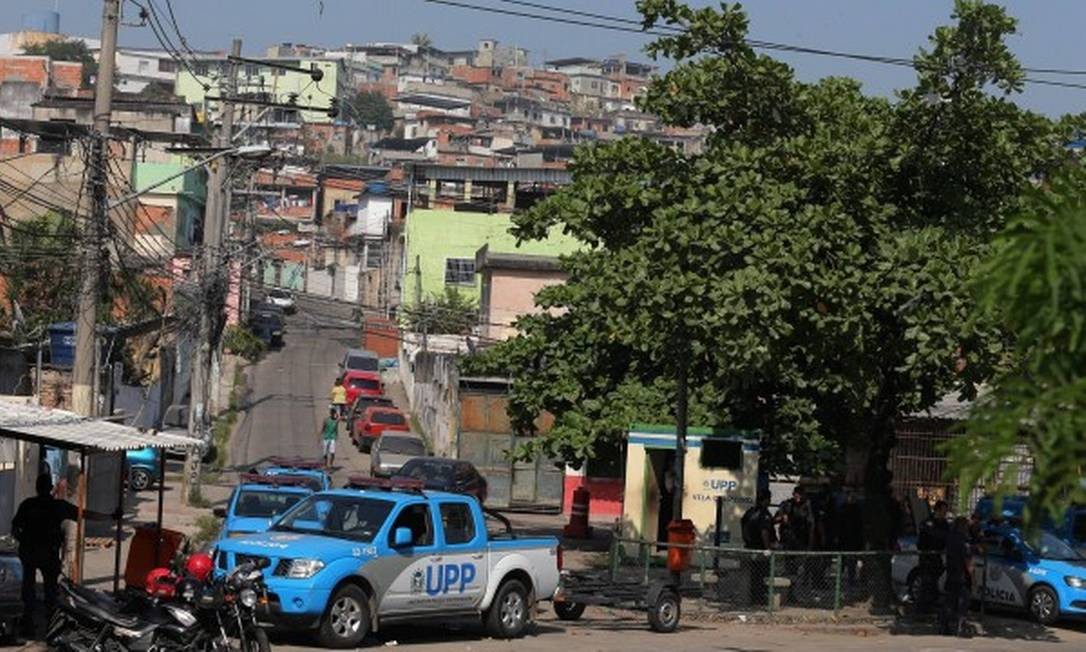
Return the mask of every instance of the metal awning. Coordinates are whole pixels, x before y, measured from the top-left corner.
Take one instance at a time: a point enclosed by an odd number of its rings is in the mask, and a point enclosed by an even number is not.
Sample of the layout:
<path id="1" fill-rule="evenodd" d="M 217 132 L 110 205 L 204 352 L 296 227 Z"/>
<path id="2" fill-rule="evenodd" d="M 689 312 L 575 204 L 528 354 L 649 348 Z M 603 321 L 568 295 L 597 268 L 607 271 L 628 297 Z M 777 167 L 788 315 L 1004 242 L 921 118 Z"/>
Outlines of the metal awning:
<path id="1" fill-rule="evenodd" d="M 201 445 L 200 440 L 184 436 L 140 431 L 136 428 L 106 421 L 84 417 L 72 412 L 33 405 L 0 401 L 0 436 L 84 452 L 134 450 L 143 448 L 194 447 Z"/>

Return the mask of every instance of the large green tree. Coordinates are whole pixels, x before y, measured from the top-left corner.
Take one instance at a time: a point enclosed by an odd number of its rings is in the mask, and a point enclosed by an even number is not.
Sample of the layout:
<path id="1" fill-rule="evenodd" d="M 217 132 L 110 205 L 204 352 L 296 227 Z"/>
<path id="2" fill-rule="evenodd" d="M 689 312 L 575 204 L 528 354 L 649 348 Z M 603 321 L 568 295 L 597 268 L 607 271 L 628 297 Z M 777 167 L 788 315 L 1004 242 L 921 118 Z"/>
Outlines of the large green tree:
<path id="1" fill-rule="evenodd" d="M 82 88 L 88 88 L 92 87 L 92 81 L 97 74 L 98 67 L 97 63 L 85 42 L 78 40 L 52 40 L 28 45 L 23 48 L 23 53 L 27 55 L 49 56 L 52 60 L 82 63 Z"/>
<path id="2" fill-rule="evenodd" d="M 1009 99 L 1024 83 L 1021 68 L 1005 44 L 1016 23 L 998 6 L 967 0 L 956 2 L 952 25 L 939 28 L 914 59 L 918 83 L 889 99 L 864 95 L 858 82 L 840 77 L 801 83 L 787 65 L 752 49 L 746 42 L 748 19 L 738 6 L 692 9 L 674 0 L 640 0 L 645 28 L 666 24 L 683 29 L 648 46 L 651 55 L 675 60 L 674 68 L 650 85 L 641 105 L 669 125 L 710 127 L 704 152 L 688 156 L 644 140 L 629 139 L 580 148 L 575 155 L 572 184 L 514 219 L 514 232 L 522 239 L 542 238 L 555 225 L 587 244 L 582 252 L 562 258 L 569 280 L 536 295 L 541 307 L 561 309 L 522 319 L 523 334 L 468 362 L 477 369 L 512 374 L 511 416 L 525 430 L 542 409 L 555 414 L 555 426 L 523 454 L 543 452 L 574 460 L 591 457 L 636 420 L 674 418 L 676 377 L 690 380 L 691 423 L 760 429 L 768 470 L 813 473 L 839 470 L 846 458 L 852 479 L 864 481 L 870 506 L 890 501 L 888 462 L 897 418 L 929 407 L 951 390 L 970 397 L 1005 353 L 999 329 L 989 321 L 972 319 L 975 304 L 968 287 L 993 233 L 1018 206 L 1032 175 L 1044 174 L 1065 158 L 1063 126 L 1019 108 Z M 889 545 L 888 510 L 875 508 L 866 526 L 873 546 Z"/>
<path id="3" fill-rule="evenodd" d="M 359 91 L 350 99 L 350 109 L 352 116 L 361 127 L 367 127 L 372 126 L 379 131 L 388 131 L 393 127 L 394 117 L 391 105 L 382 93 L 375 91 Z"/>
<path id="4" fill-rule="evenodd" d="M 952 471 L 969 485 L 982 483 L 1001 493 L 1019 491 L 1022 458 L 1031 460 L 1028 487 L 1032 502 L 1027 515 L 1032 525 L 1046 515 L 1054 516 L 1071 503 L 1085 503 L 1086 417 L 1086 174 L 1077 164 L 1029 192 L 1023 210 L 1006 226 L 977 279 L 978 318 L 994 320 L 1003 325 L 1015 349 L 989 393 L 985 394 L 971 414 L 967 436 L 955 440 L 951 448 Z"/>

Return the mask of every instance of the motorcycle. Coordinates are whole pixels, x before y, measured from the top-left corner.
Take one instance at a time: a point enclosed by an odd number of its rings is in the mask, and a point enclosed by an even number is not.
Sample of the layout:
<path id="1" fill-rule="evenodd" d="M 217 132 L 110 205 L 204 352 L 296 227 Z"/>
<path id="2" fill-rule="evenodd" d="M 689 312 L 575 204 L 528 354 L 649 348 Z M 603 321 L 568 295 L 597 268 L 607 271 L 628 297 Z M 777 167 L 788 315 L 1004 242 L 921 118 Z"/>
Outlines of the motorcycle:
<path id="1" fill-rule="evenodd" d="M 256 606 L 267 599 L 262 570 L 266 563 L 249 562 L 239 565 L 222 580 L 203 583 L 189 577 L 177 582 L 174 600 L 168 601 L 141 594 L 123 602 L 117 602 L 103 593 L 73 584 L 65 578 L 61 578 L 59 607 L 54 613 L 46 637 L 49 649 L 65 652 L 113 652 L 121 650 L 135 650 L 139 652 L 170 652 L 184 650 L 215 652 L 240 649 L 244 652 L 270 652 L 270 645 L 266 633 L 256 622 Z"/>

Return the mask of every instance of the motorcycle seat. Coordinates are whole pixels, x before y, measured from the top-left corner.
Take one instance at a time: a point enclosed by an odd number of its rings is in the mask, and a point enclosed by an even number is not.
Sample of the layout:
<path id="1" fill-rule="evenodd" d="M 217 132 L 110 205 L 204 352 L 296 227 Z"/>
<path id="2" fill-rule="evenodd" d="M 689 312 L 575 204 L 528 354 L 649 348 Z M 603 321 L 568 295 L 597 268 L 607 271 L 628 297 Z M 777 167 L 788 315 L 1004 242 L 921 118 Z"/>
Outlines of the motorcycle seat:
<path id="1" fill-rule="evenodd" d="M 143 623 L 137 618 L 120 613 L 120 605 L 102 593 L 77 585 L 67 582 L 62 582 L 62 588 L 72 597 L 73 607 L 91 617 L 104 622 L 131 629 L 140 629 L 147 626 L 147 623 Z"/>

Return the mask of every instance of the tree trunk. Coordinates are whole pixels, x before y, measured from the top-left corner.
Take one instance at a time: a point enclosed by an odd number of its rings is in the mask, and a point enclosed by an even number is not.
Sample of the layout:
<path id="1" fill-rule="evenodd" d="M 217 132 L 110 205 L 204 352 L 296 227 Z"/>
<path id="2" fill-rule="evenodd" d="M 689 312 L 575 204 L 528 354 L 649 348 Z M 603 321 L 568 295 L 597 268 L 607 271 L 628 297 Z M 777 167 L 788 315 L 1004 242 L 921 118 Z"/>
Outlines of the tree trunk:
<path id="1" fill-rule="evenodd" d="M 892 475 L 889 466 L 890 457 L 895 441 L 893 418 L 886 418 L 869 433 L 866 446 L 850 450 L 848 458 L 850 462 L 863 460 L 864 512 L 864 532 L 869 550 L 887 552 L 873 559 L 869 586 L 872 598 L 872 609 L 885 612 L 893 603 L 891 555 L 899 535 L 900 510 L 891 490 Z"/>

